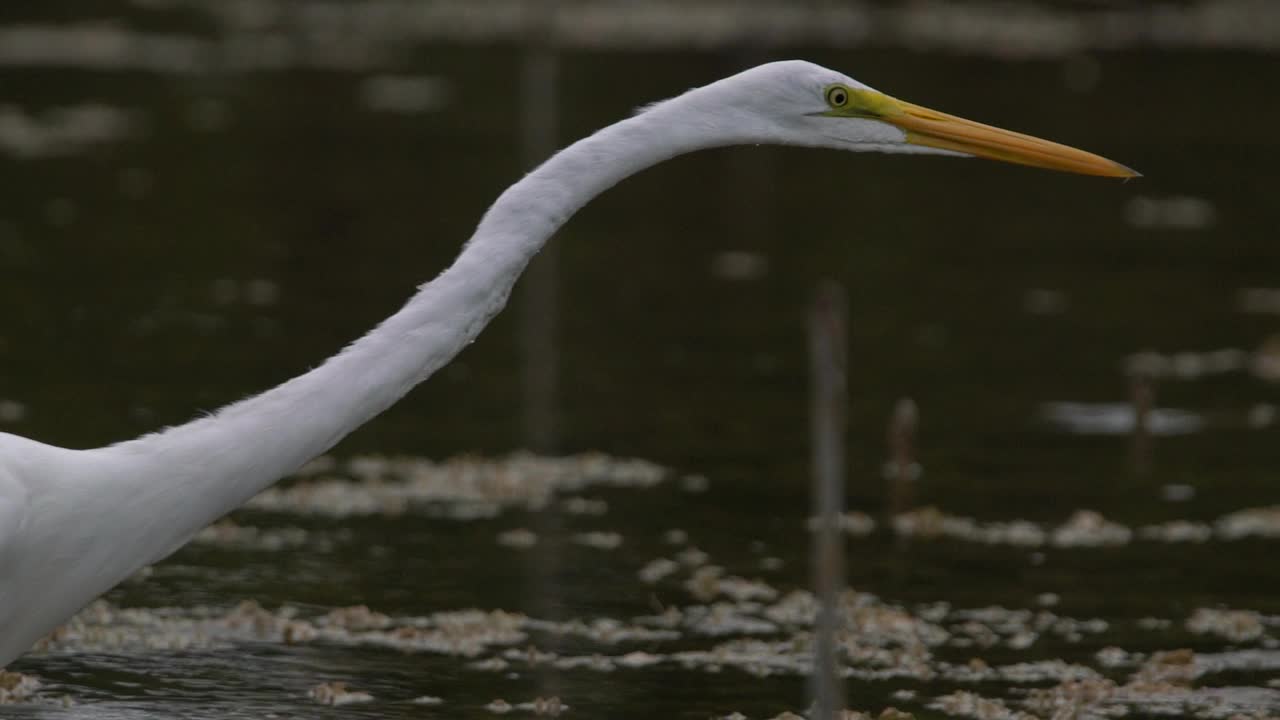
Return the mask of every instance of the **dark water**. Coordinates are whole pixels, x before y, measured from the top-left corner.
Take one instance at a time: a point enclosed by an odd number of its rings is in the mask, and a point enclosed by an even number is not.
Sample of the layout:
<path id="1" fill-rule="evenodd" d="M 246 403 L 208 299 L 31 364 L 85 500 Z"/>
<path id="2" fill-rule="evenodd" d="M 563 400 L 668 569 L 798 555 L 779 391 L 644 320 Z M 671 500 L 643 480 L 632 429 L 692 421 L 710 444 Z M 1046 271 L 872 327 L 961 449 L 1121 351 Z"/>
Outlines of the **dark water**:
<path id="1" fill-rule="evenodd" d="M 1146 174 L 1128 184 L 969 161 L 761 148 L 722 149 L 677 159 L 627 181 L 586 208 L 559 234 L 561 392 L 557 452 L 603 451 L 710 478 L 709 492 L 605 490 L 606 516 L 545 519 L 517 512 L 472 522 L 411 516 L 390 520 L 303 520 L 250 510 L 236 519 L 249 526 L 298 525 L 352 534 L 336 551 L 273 553 L 192 547 L 110 599 L 128 607 L 231 607 L 244 598 L 316 609 L 363 604 L 397 616 L 476 606 L 557 618 L 632 617 L 655 612 L 634 572 L 663 551 L 662 532 L 679 527 L 731 573 L 756 577 L 763 555 L 783 561 L 767 580 L 784 591 L 807 586 L 808 442 L 804 310 L 816 282 L 831 277 L 848 287 L 851 317 L 850 506 L 876 516 L 886 507 L 884 424 L 896 399 L 910 395 L 921 408 L 917 502 L 985 521 L 1025 519 L 1054 526 L 1082 507 L 1132 527 L 1182 518 L 1209 523 L 1228 512 L 1277 503 L 1280 438 L 1264 420 L 1278 388 L 1247 368 L 1156 382 L 1158 404 L 1199 413 L 1202 431 L 1153 440 L 1145 473 L 1135 472 L 1129 437 L 1068 434 L 1039 419 L 1044 402 L 1129 402 L 1124 360 L 1135 352 L 1257 351 L 1280 332 L 1280 314 L 1242 310 L 1242 290 L 1277 286 L 1279 67 L 1271 55 L 1221 51 L 1122 51 L 1015 62 L 949 54 L 794 47 L 751 57 L 805 56 L 911 101 L 1098 151 Z M 0 429 L 75 448 L 109 443 L 192 417 L 304 371 L 388 314 L 451 260 L 489 202 L 521 174 L 519 52 L 510 48 L 425 44 L 377 70 L 437 78 L 445 93 L 424 112 L 380 113 L 363 101 L 372 71 L 306 69 L 173 73 L 153 69 L 10 65 L 0 68 L 2 103 L 32 115 L 91 102 L 124 114 L 120 137 L 33 153 L 0 152 L 0 398 L 14 408 Z M 363 647 L 250 643 L 212 650 L 41 654 L 16 663 L 77 704 L 28 710 L 38 716 L 147 717 L 324 716 L 304 695 L 318 681 L 345 680 L 377 698 L 332 714 L 487 718 L 486 702 L 558 694 L 578 717 L 715 717 L 737 710 L 755 718 L 805 707 L 803 679 L 680 669 L 482 673 L 452 657 Z M 945 601 L 956 607 L 1035 607 L 1040 594 L 1058 595 L 1057 614 L 1110 621 L 1105 638 L 1036 644 L 1028 654 L 991 654 L 990 663 L 1057 657 L 1085 663 L 1105 644 L 1137 651 L 1266 647 L 1280 615 L 1274 539 L 1041 550 L 941 541 L 902 545 L 879 535 L 850 544 L 847 570 L 852 586 L 903 606 Z M 464 355 L 384 416 L 342 442 L 334 455 L 500 456 L 522 448 L 517 305 L 500 317 Z M 572 50 L 561 55 L 560 134 L 565 142 L 624 116 L 633 108 L 748 65 L 740 52 Z M 550 537 L 607 528 L 627 539 L 612 553 L 563 544 L 563 553 L 522 554 L 494 544 L 496 533 L 523 525 Z M 1262 641 L 1229 642 L 1180 629 L 1202 607 L 1257 610 L 1268 629 Z M 917 712 L 952 684 L 849 682 L 850 706 L 873 712 L 892 703 Z M 1201 677 L 1202 685 L 1264 686 L 1275 670 Z M 725 253 L 748 254 L 748 278 L 724 277 Z M 1133 630 L 1144 616 L 1173 620 L 1167 635 Z M 688 602 L 677 582 L 658 595 L 663 606 Z M 1192 501 L 1166 501 L 1167 485 L 1192 487 Z M 407 703 L 419 694 L 446 698 L 438 709 Z M 154 23 L 200 26 L 176 10 Z M 891 698 L 903 686 L 919 691 L 915 701 Z M 951 649 L 953 663 L 982 653 Z"/>

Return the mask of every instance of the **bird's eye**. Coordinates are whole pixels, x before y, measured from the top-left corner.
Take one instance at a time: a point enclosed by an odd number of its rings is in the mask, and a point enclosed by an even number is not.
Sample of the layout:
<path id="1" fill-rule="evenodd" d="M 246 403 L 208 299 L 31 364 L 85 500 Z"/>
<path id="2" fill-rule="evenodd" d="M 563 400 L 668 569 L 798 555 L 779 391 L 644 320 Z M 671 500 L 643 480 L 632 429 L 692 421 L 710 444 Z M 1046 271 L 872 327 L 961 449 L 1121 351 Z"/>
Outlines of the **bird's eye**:
<path id="1" fill-rule="evenodd" d="M 829 105 L 834 108 L 840 108 L 845 106 L 848 102 L 849 98 L 848 91 L 844 88 L 840 86 L 833 86 L 827 90 L 826 99 Z"/>

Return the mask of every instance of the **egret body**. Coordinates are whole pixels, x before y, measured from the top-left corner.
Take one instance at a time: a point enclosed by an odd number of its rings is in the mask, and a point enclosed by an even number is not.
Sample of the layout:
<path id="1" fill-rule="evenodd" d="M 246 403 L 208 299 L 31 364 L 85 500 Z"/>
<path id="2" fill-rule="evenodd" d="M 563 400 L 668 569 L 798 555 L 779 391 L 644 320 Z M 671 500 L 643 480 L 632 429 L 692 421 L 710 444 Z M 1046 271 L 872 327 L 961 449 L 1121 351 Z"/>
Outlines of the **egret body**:
<path id="1" fill-rule="evenodd" d="M 487 212 L 453 264 L 419 290 L 402 309 L 318 367 L 275 388 L 188 423 L 122 443 L 96 449 L 70 450 L 0 432 L 0 666 L 7 664 L 89 602 L 143 566 L 167 557 L 203 528 L 319 454 L 387 408 L 459 353 L 504 306 L 517 278 L 548 238 L 585 203 L 626 177 L 673 156 L 706 148 L 742 144 L 779 144 L 848 150 L 974 156 L 1087 174 L 1129 178 L 1137 173 L 1104 158 L 1043 140 L 992 128 L 896 100 L 836 72 L 800 60 L 765 64 L 649 107 L 566 148 L 504 192 Z"/>

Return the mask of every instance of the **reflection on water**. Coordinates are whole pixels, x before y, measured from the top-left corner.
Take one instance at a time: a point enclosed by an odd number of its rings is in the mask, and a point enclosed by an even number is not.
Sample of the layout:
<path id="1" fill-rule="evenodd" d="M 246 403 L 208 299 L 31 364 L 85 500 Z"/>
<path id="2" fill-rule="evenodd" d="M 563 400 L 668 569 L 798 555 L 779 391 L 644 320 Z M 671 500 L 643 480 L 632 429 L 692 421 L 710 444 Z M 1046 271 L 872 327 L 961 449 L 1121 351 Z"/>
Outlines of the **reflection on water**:
<path id="1" fill-rule="evenodd" d="M 820 277 L 850 288 L 848 554 L 839 646 L 852 708 L 986 717 L 1164 711 L 1208 717 L 1278 713 L 1276 438 L 1276 168 L 1275 6 L 1216 0 L 1172 5 L 834 4 L 759 3 L 754 14 L 724 4 L 686 13 L 685 3 L 560 3 L 556 12 L 558 136 L 572 139 L 652 101 L 736 69 L 743 44 L 814 59 L 913 100 L 1104 152 L 1147 173 L 1126 186 L 971 162 L 742 148 L 684 157 L 629 180 L 588 207 L 558 236 L 556 440 L 567 459 L 509 454 L 534 440 L 522 415 L 518 312 L 504 315 L 456 362 L 337 450 L 95 605 L 0 678 L 0 699 L 36 698 L 9 711 L 35 717 L 266 716 L 490 717 L 500 712 L 588 717 L 772 717 L 802 710 L 813 655 L 803 303 Z M 525 15 L 514 2 L 309 2 L 155 0 L 123 4 L 119 18 L 13 5 L 0 25 L 0 190 L 0 429 L 72 446 L 108 443 L 186 419 L 307 369 L 386 315 L 452 258 L 487 204 L 523 171 L 519 86 Z M 1161 408 L 1148 409 L 1142 473 L 1130 472 L 1131 438 L 1064 432 L 1039 414 L 1047 406 L 1135 435 L 1130 377 L 1145 377 L 1189 434 L 1162 434 Z M 912 397 L 911 426 L 885 447 L 885 420 L 902 397 Z"/>

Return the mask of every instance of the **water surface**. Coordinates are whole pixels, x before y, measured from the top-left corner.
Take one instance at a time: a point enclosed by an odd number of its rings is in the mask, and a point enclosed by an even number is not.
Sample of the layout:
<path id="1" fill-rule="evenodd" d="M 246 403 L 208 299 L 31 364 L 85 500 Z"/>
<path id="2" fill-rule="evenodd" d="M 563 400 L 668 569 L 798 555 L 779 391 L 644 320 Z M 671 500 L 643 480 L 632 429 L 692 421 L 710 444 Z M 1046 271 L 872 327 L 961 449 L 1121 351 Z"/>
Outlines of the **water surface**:
<path id="1" fill-rule="evenodd" d="M 1280 262 L 1274 57 L 1261 51 L 1141 48 L 1002 59 L 979 53 L 874 46 L 842 50 L 800 45 L 757 51 L 571 48 L 560 55 L 559 133 L 564 142 L 625 116 L 635 107 L 773 56 L 809 57 L 911 101 L 1098 151 L 1143 171 L 1142 181 L 1120 183 L 944 158 L 900 158 L 772 148 L 728 148 L 676 159 L 627 181 L 586 207 L 559 235 L 559 455 L 595 451 L 654 463 L 666 479 L 656 486 L 568 490 L 541 509 L 503 507 L 495 516 L 460 519 L 452 498 L 393 515 L 332 516 L 250 508 L 233 516 L 241 527 L 306 529 L 277 549 L 212 540 L 196 544 L 107 596 L 112 606 L 224 617 L 245 599 L 316 622 L 334 608 L 365 604 L 399 627 L 466 607 L 520 613 L 527 637 L 466 657 L 329 638 L 287 645 L 269 631 L 173 649 L 68 642 L 14 663 L 72 706 L 17 709 L 33 716 L 149 717 L 324 716 L 308 689 L 339 680 L 374 697 L 331 712 L 404 717 L 491 717 L 490 701 L 558 697 L 575 717 L 765 717 L 806 706 L 799 673 L 677 659 L 739 637 L 804 641 L 804 624 L 713 636 L 691 619 L 673 638 L 608 643 L 536 624 L 609 619 L 640 627 L 672 606 L 692 616 L 718 602 L 755 619 L 808 582 L 808 439 L 804 309 L 818 280 L 837 279 L 851 295 L 850 507 L 885 523 L 885 423 L 896 400 L 909 395 L 921 408 L 916 503 L 986 524 L 1025 519 L 1050 534 L 1086 508 L 1134 532 L 1129 541 L 1099 547 L 993 544 L 951 535 L 902 541 L 885 532 L 849 538 L 848 581 L 877 612 L 900 611 L 943 628 L 948 639 L 925 648 L 935 677 L 850 678 L 850 706 L 874 714 L 890 704 L 924 716 L 935 699 L 963 689 L 1018 703 L 1063 677 L 961 679 L 945 668 L 1062 660 L 1123 684 L 1158 651 L 1195 649 L 1195 688 L 1253 688 L 1241 708 L 1275 713 L 1277 588 L 1273 530 L 1233 540 L 1213 524 L 1232 512 L 1275 504 L 1280 445 L 1269 417 L 1278 395 L 1266 358 L 1275 352 L 1278 313 L 1248 290 L 1274 287 Z M 452 259 L 488 203 L 522 173 L 519 47 L 434 40 L 353 59 L 290 61 L 311 54 L 222 55 L 236 35 L 190 6 L 128 11 L 120 29 L 164 36 L 123 60 L 36 62 L 0 52 L 7 121 L 0 124 L 0 308 L 0 429 L 71 447 L 102 445 L 184 420 L 305 371 L 388 314 Z M 347 461 L 364 455 L 504 458 L 526 446 L 519 419 L 518 297 L 469 350 L 392 410 L 341 443 L 331 475 L 361 479 Z M 1152 437 L 1138 472 L 1129 434 L 1077 434 L 1045 420 L 1046 403 L 1129 403 L 1126 362 L 1143 350 L 1169 359 L 1154 385 L 1157 404 L 1201 418 L 1195 433 Z M 976 641 L 963 611 L 994 606 L 1089 622 L 1097 632 L 1039 629 L 1030 644 Z M 773 599 L 698 594 L 687 584 L 708 564 L 775 589 Z M 657 664 L 601 670 L 503 658 L 529 648 L 566 658 L 651 653 Z M 1202 543 L 1143 540 L 1140 529 L 1179 519 L 1210 528 Z M 708 556 L 650 585 L 637 572 L 695 546 Z M 103 16 L 6 11 L 6 30 Z M 1243 636 L 1204 629 L 1204 609 L 1245 611 Z M 513 529 L 530 528 L 539 542 L 526 551 L 498 542 Z M 574 541 L 587 531 L 619 534 L 615 549 Z M 1111 645 L 1133 654 L 1112 667 L 1096 652 Z M 687 492 L 689 475 L 708 480 L 706 492 Z M 1238 362 L 1195 361 L 1226 349 Z"/>

